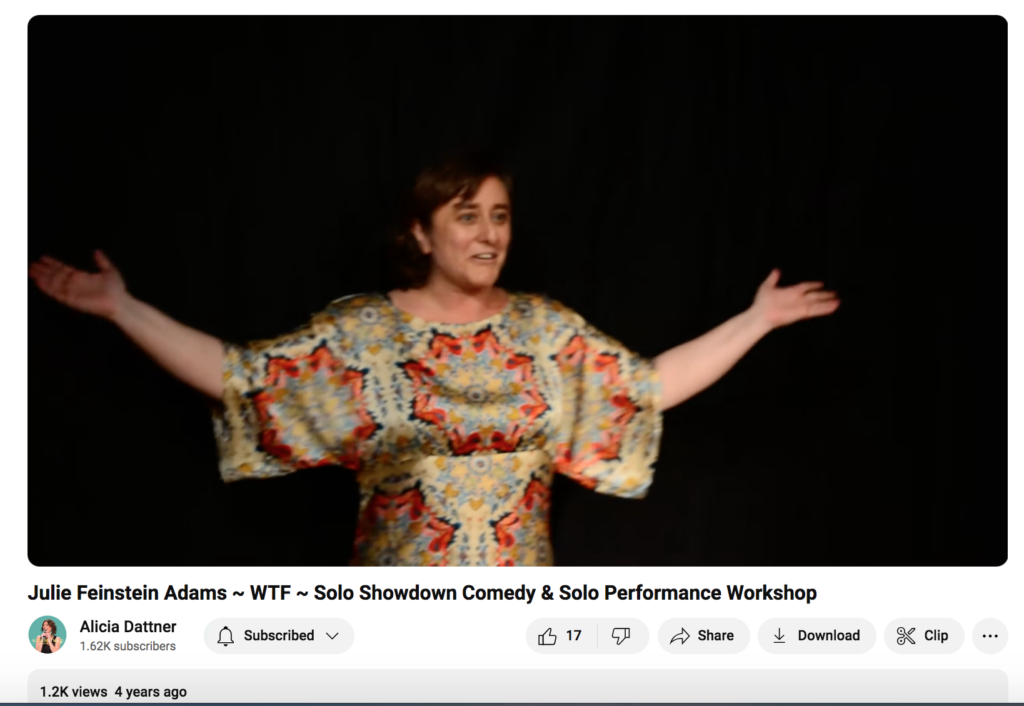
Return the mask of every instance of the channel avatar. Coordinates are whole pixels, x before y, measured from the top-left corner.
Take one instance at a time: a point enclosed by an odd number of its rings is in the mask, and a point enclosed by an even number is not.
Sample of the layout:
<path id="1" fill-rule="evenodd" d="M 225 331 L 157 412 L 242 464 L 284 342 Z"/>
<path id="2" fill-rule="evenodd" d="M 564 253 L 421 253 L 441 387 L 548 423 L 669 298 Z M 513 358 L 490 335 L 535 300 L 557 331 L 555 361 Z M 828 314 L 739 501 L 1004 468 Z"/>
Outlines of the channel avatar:
<path id="1" fill-rule="evenodd" d="M 67 636 L 65 627 L 62 622 L 52 616 L 42 616 L 34 621 L 29 632 L 30 643 L 36 651 L 45 654 L 50 654 L 58 652 L 64 644 Z"/>

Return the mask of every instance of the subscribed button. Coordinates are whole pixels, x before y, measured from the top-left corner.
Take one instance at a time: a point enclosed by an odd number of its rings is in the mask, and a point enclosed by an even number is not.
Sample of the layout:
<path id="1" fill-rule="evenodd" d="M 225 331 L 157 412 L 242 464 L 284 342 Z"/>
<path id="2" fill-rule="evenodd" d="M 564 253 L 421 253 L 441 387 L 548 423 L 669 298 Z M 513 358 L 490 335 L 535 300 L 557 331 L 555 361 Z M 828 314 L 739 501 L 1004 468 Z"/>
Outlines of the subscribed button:
<path id="1" fill-rule="evenodd" d="M 225 618 L 212 621 L 205 630 L 205 642 L 210 650 L 222 655 L 241 654 L 337 654 L 348 650 L 354 642 L 354 630 L 347 621 L 337 618 L 273 618 L 261 619 Z"/>
<path id="2" fill-rule="evenodd" d="M 964 643 L 964 630 L 957 621 L 946 618 L 905 618 L 892 621 L 885 630 L 885 640 L 888 647 L 896 653 L 907 654 L 947 654 L 957 651 Z"/>
<path id="3" fill-rule="evenodd" d="M 864 619 L 822 619 L 779 619 L 764 623 L 759 630 L 759 641 L 766 651 L 778 654 L 854 654 L 866 652 L 874 645 L 876 637 L 874 627 Z"/>
<path id="4" fill-rule="evenodd" d="M 658 642 L 666 651 L 676 654 L 730 654 L 739 652 L 746 648 L 750 639 L 749 629 L 742 621 L 732 618 L 678 618 L 670 620 L 663 624 L 659 631 Z"/>

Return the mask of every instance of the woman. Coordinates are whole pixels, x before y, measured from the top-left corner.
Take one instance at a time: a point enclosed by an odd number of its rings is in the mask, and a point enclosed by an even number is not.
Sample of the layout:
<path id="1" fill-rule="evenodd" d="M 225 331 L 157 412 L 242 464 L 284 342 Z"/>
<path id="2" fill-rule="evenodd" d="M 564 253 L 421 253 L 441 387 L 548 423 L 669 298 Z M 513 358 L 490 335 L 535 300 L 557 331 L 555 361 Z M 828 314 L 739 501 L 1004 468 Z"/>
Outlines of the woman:
<path id="1" fill-rule="evenodd" d="M 839 301 L 818 282 L 779 288 L 777 269 L 762 283 L 750 308 L 704 335 L 648 360 L 591 327 L 580 315 L 546 296 L 508 291 L 496 286 L 511 240 L 511 178 L 480 157 L 458 157 L 424 171 L 414 185 L 396 255 L 406 286 L 383 294 L 355 294 L 334 301 L 306 325 L 280 338 L 243 345 L 228 344 L 179 323 L 130 295 L 118 270 L 97 250 L 98 273 L 79 272 L 47 256 L 30 267 L 30 276 L 44 292 L 75 309 L 110 319 L 168 371 L 219 402 L 214 415 L 222 479 L 267 478 L 314 466 L 339 465 L 356 471 L 361 497 L 353 563 L 379 565 L 552 565 L 548 520 L 553 473 L 563 474 L 598 492 L 640 498 L 650 485 L 661 432 L 661 413 L 712 385 L 772 328 L 835 311 Z"/>
<path id="2" fill-rule="evenodd" d="M 48 654 L 58 652 L 62 642 L 60 637 L 56 636 L 56 625 L 54 621 L 50 619 L 45 619 L 42 624 L 43 633 L 36 637 L 35 646 L 36 651 Z"/>

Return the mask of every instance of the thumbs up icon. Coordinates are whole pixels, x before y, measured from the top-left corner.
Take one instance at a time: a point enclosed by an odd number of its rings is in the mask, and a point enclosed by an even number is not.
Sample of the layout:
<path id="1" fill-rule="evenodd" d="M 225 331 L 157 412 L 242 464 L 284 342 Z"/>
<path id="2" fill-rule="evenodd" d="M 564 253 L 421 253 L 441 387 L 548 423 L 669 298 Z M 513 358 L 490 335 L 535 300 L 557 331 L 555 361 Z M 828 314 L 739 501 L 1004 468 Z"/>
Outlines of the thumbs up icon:
<path id="1" fill-rule="evenodd" d="M 545 633 L 538 635 L 538 644 L 541 646 L 551 646 L 555 645 L 557 637 L 549 626 Z"/>

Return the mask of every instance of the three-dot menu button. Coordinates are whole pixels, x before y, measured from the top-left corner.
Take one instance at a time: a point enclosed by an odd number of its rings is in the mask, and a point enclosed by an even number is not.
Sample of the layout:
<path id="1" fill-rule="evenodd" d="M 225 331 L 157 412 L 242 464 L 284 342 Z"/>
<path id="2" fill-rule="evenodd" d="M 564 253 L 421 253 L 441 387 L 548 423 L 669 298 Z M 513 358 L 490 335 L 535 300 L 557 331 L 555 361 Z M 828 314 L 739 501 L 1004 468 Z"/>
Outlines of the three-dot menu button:
<path id="1" fill-rule="evenodd" d="M 981 652 L 992 654 L 999 652 L 1004 648 L 1008 640 L 1008 632 L 1005 625 L 998 620 L 990 618 L 979 622 L 974 629 L 973 634 L 973 638 L 976 646 Z"/>

